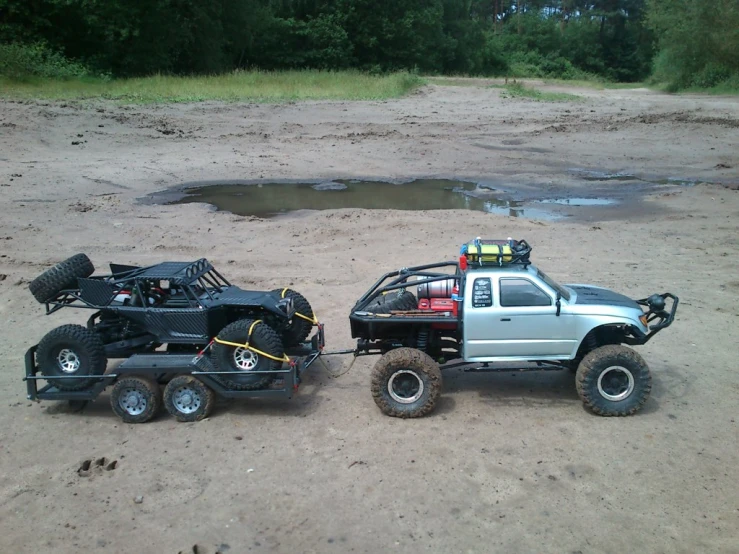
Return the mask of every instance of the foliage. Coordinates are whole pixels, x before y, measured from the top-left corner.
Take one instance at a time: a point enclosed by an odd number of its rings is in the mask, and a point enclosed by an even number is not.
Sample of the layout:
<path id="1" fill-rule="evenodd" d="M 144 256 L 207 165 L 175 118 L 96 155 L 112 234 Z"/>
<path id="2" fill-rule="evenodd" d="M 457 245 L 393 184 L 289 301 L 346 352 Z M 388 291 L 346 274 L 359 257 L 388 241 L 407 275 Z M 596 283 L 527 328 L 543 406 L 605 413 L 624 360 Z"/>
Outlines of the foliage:
<path id="1" fill-rule="evenodd" d="M 282 69 L 300 68 L 337 69 L 355 68 L 377 73 L 400 70 L 479 75 L 502 75 L 510 72 L 569 78 L 595 73 L 611 79 L 633 79 L 645 76 L 651 57 L 651 42 L 643 39 L 642 0 L 378 0 L 0 0 L 0 42 L 44 43 L 73 60 L 119 77 L 158 73 L 183 74 L 217 73 L 241 68 Z"/>
<path id="2" fill-rule="evenodd" d="M 674 87 L 710 86 L 733 79 L 739 71 L 739 1 L 701 2 L 697 0 L 0 0 L 0 44 L 4 44 L 4 75 L 30 74 L 28 68 L 67 67 L 73 76 L 87 68 L 121 77 L 161 74 L 213 74 L 248 68 L 341 70 L 351 68 L 377 73 L 405 70 L 436 74 L 498 75 L 577 79 L 596 78 L 613 81 L 644 80 L 654 68 L 657 78 L 669 81 Z M 29 50 L 7 50 L 8 45 L 22 45 Z M 655 39 L 660 49 L 655 59 Z M 58 76 L 70 75 L 59 68 Z"/>
<path id="3" fill-rule="evenodd" d="M 693 87 L 708 88 L 739 80 L 739 3 L 735 0 L 717 0 L 711 3 L 685 0 L 649 0 L 648 22 L 657 35 L 660 52 L 655 58 L 654 79 L 666 83 L 671 90 Z"/>
<path id="4" fill-rule="evenodd" d="M 401 96 L 422 84 L 423 80 L 418 76 L 405 72 L 374 76 L 356 71 L 335 72 L 311 70 L 270 72 L 238 70 L 230 73 L 215 76 L 187 77 L 156 75 L 151 77 L 114 79 L 71 79 L 67 80 L 27 79 L 21 82 L 0 78 L 0 83 L 5 95 L 12 97 L 28 97 L 73 100 L 92 98 L 103 98 L 128 103 L 189 102 L 209 100 L 269 102 L 316 99 L 377 100 Z"/>
<path id="5" fill-rule="evenodd" d="M 0 74 L 18 80 L 22 80 L 34 77 L 61 79 L 77 78 L 90 76 L 91 72 L 83 64 L 71 61 L 41 43 L 29 44 L 22 44 L 12 43 L 10 44 L 0 44 Z"/>

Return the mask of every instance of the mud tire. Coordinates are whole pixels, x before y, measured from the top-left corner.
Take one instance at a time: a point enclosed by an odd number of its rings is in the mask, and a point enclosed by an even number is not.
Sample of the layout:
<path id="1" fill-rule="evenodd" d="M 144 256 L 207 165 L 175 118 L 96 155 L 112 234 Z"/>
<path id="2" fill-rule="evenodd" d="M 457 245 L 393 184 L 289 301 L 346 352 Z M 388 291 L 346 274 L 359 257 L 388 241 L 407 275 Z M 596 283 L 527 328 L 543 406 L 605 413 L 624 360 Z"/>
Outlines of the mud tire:
<path id="1" fill-rule="evenodd" d="M 362 310 L 368 312 L 380 314 L 388 314 L 394 311 L 406 311 L 418 309 L 418 302 L 416 296 L 409 291 L 394 291 L 380 296 L 374 300 L 366 307 Z"/>
<path id="2" fill-rule="evenodd" d="M 263 374 L 249 374 L 253 371 L 273 371 L 281 369 L 283 362 L 273 360 L 244 349 L 239 352 L 237 347 L 221 344 L 214 342 L 213 347 L 213 361 L 217 371 L 242 371 L 245 375 L 214 375 L 213 377 L 225 387 L 234 390 L 257 390 L 265 388 L 275 377 Z M 276 357 L 282 357 L 284 353 L 284 348 L 278 334 L 271 327 L 260 321 L 253 328 L 250 340 L 250 345 L 257 349 Z M 249 338 L 249 330 L 255 320 L 243 319 L 232 323 L 222 329 L 216 338 L 226 341 L 240 344 L 244 344 Z M 254 365 L 247 369 L 249 358 Z M 242 366 L 237 365 L 237 358 L 241 360 Z"/>
<path id="3" fill-rule="evenodd" d="M 97 334 L 80 325 L 69 324 L 55 328 L 44 336 L 39 343 L 36 354 L 37 362 L 40 370 L 48 382 L 61 390 L 72 391 L 85 389 L 98 381 L 95 379 L 54 379 L 54 377 L 61 377 L 70 375 L 89 376 L 101 375 L 106 371 L 107 360 L 103 343 Z"/>
<path id="4" fill-rule="evenodd" d="M 391 417 L 410 418 L 422 417 L 433 411 L 441 392 L 442 382 L 442 375 L 438 364 L 425 353 L 416 349 L 403 347 L 388 352 L 381 357 L 372 370 L 371 388 L 374 401 L 383 413 Z"/>
<path id="5" fill-rule="evenodd" d="M 620 345 L 607 345 L 595 349 L 588 353 L 580 363 L 576 373 L 576 386 L 578 394 L 585 406 L 599 416 L 625 416 L 633 414 L 642 408 L 651 393 L 651 376 L 648 366 L 641 356 L 630 348 Z"/>
<path id="6" fill-rule="evenodd" d="M 196 422 L 208 417 L 212 413 L 216 398 L 215 392 L 209 387 L 194 377 L 187 375 L 182 375 L 171 380 L 164 389 L 163 403 L 166 410 L 180 422 Z M 181 395 L 182 391 L 187 391 L 193 399 L 193 403 L 187 406 L 183 404 Z"/>
<path id="7" fill-rule="evenodd" d="M 29 285 L 29 290 L 38 302 L 44 303 L 64 290 L 72 288 L 77 288 L 77 278 L 86 278 L 94 273 L 94 266 L 86 254 L 79 253 L 55 265 L 34 279 Z"/>
<path id="8" fill-rule="evenodd" d="M 282 342 L 285 347 L 292 347 L 300 345 L 308 336 L 313 326 L 313 323 L 297 316 L 293 316 L 292 322 L 282 333 Z M 278 289 L 272 292 L 280 293 L 281 298 L 291 298 L 296 312 L 301 314 L 311 319 L 314 319 L 314 313 L 310 304 L 304 296 L 297 292 L 291 289 Z"/>
<path id="9" fill-rule="evenodd" d="M 141 376 L 129 376 L 118 379 L 110 392 L 110 401 L 113 411 L 123 422 L 135 424 L 148 422 L 156 416 L 161 406 L 162 398 L 161 390 L 157 382 L 149 378 Z M 132 404 L 129 397 L 139 395 L 139 404 Z"/>

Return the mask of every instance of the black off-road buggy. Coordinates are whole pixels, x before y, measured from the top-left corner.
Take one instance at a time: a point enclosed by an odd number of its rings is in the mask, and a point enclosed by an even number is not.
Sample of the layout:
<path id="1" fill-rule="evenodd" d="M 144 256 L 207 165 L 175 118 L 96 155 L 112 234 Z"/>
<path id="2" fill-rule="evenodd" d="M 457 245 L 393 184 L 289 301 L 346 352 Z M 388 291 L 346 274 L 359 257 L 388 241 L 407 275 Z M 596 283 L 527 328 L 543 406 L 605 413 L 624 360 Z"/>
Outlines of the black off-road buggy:
<path id="1" fill-rule="evenodd" d="M 308 301 L 297 292 L 287 288 L 269 292 L 244 290 L 229 283 L 205 258 L 192 262 L 167 262 L 147 267 L 111 264 L 109 275 L 93 276 L 94 268 L 86 254 L 78 254 L 52 267 L 29 284 L 35 299 L 46 305 L 47 315 L 66 307 L 94 309 L 85 326 L 70 324 L 55 328 L 26 353 L 26 377 L 29 399 L 91 401 L 109 385 L 113 385 L 110 396 L 113 409 L 125 422 L 144 422 L 155 416 L 161 403 L 180 421 L 193 421 L 208 416 L 217 393 L 226 397 L 291 396 L 300 381 L 300 373 L 317 358 L 324 345 L 323 327 L 318 322 Z M 121 364 L 107 372 L 109 358 L 126 358 Z M 45 380 L 48 384 L 39 390 L 37 380 Z M 307 341 L 314 325 L 317 332 Z"/>

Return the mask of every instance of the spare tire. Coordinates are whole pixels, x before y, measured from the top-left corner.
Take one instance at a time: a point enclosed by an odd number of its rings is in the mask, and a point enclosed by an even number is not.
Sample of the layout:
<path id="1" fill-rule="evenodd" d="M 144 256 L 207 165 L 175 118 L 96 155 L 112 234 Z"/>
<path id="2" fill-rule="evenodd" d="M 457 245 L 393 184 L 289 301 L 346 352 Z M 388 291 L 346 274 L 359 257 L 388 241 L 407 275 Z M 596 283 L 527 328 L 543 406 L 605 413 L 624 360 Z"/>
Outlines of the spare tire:
<path id="1" fill-rule="evenodd" d="M 313 326 L 312 322 L 296 315 L 288 327 L 282 333 L 282 340 L 285 347 L 299 346 L 308 336 Z M 289 289 L 277 289 L 271 292 L 280 294 L 281 298 L 291 298 L 296 312 L 312 320 L 315 318 L 314 313 L 310 304 L 304 296 L 293 290 Z"/>
<path id="2" fill-rule="evenodd" d="M 213 375 L 222 385 L 232 390 L 256 390 L 264 388 L 273 380 L 274 376 L 260 372 L 279 370 L 284 365 L 282 361 L 273 360 L 251 349 L 223 344 L 215 342 L 212 348 L 212 356 L 215 363 L 216 371 L 235 372 L 229 375 Z M 265 323 L 248 319 L 242 319 L 225 326 L 218 335 L 217 339 L 227 342 L 238 344 L 244 344 L 248 341 L 253 348 L 277 358 L 281 358 L 285 353 L 279 335 Z"/>
<path id="3" fill-rule="evenodd" d="M 58 264 L 47 270 L 32 281 L 29 285 L 29 289 L 38 302 L 44 303 L 66 289 L 77 287 L 77 278 L 87 278 L 94 273 L 94 266 L 86 254 L 79 253 Z"/>
<path id="4" fill-rule="evenodd" d="M 363 310 L 368 312 L 380 314 L 388 314 L 394 311 L 407 311 L 417 309 L 418 305 L 417 299 L 414 294 L 408 291 L 402 291 L 398 290 L 381 295 L 376 298 L 367 306 Z"/>

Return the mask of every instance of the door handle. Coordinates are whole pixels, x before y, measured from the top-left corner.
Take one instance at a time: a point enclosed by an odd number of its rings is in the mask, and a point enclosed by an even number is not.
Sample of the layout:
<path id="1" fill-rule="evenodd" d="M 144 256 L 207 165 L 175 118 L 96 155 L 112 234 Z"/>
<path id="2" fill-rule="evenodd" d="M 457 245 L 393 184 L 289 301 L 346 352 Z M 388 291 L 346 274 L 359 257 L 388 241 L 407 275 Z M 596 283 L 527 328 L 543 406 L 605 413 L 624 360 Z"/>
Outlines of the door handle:
<path id="1" fill-rule="evenodd" d="M 501 318 L 501 321 L 508 322 L 512 321 L 511 320 L 510 318 Z"/>

